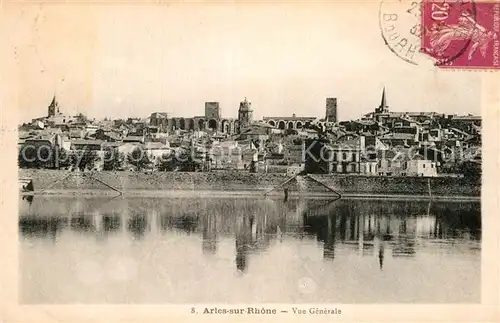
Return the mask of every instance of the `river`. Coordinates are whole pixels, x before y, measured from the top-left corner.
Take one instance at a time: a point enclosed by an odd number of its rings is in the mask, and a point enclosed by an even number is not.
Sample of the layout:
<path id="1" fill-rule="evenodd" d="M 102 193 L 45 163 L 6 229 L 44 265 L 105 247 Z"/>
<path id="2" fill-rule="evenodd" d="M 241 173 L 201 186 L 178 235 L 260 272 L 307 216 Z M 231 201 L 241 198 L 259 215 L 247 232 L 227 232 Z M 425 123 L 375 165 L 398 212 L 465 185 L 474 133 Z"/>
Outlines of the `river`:
<path id="1" fill-rule="evenodd" d="M 445 202 L 341 199 L 336 201 L 313 199 L 228 198 L 80 197 L 34 196 L 21 199 L 19 220 L 20 302 L 24 304 L 73 304 L 254 303 L 479 303 L 481 292 L 481 211 L 479 202 Z"/>

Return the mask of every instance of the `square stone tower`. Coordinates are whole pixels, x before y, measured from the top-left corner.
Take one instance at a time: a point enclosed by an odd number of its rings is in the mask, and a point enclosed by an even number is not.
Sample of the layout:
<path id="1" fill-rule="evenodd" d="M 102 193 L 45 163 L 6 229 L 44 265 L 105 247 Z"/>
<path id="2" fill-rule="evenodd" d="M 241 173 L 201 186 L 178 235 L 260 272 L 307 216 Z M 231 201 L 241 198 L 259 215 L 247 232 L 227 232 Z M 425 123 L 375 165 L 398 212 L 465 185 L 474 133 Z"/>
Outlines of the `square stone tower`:
<path id="1" fill-rule="evenodd" d="M 337 98 L 327 98 L 326 101 L 326 116 L 325 120 L 328 122 L 337 122 Z"/>
<path id="2" fill-rule="evenodd" d="M 205 118 L 210 119 L 220 119 L 220 111 L 219 102 L 205 102 Z"/>

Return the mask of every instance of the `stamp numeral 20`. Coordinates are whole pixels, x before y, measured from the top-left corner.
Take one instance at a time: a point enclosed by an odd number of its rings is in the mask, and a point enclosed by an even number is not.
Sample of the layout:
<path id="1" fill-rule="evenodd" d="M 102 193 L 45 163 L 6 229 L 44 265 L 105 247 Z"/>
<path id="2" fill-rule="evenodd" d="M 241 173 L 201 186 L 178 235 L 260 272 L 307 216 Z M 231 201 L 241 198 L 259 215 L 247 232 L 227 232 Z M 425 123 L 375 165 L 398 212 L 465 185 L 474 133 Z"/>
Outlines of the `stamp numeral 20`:
<path id="1" fill-rule="evenodd" d="M 448 16 L 448 11 L 450 6 L 448 3 L 444 2 L 443 4 L 439 5 L 435 3 L 432 3 L 431 10 L 431 18 L 438 21 L 445 20 Z"/>

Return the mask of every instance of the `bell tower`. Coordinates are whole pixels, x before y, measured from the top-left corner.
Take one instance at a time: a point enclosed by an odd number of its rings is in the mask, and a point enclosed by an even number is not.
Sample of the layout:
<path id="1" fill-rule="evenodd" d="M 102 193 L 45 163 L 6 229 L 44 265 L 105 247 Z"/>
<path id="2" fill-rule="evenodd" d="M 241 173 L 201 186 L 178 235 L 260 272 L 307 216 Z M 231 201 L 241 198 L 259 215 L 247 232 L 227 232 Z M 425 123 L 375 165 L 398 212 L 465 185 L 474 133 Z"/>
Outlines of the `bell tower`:
<path id="1" fill-rule="evenodd" d="M 384 86 L 382 94 L 381 102 L 379 107 L 375 109 L 375 113 L 380 114 L 384 114 L 389 112 L 389 108 L 387 104 L 387 100 L 385 88 Z"/>
<path id="2" fill-rule="evenodd" d="M 241 132 L 241 129 L 248 127 L 252 122 L 253 120 L 253 111 L 251 108 L 251 102 L 248 101 L 246 97 L 245 97 L 244 101 L 240 102 L 239 110 L 238 111 L 238 115 L 239 127 L 238 132 Z"/>
<path id="3" fill-rule="evenodd" d="M 48 107 L 48 117 L 52 117 L 60 113 L 59 110 L 59 106 L 57 101 L 55 95 L 54 95 L 53 99 Z"/>

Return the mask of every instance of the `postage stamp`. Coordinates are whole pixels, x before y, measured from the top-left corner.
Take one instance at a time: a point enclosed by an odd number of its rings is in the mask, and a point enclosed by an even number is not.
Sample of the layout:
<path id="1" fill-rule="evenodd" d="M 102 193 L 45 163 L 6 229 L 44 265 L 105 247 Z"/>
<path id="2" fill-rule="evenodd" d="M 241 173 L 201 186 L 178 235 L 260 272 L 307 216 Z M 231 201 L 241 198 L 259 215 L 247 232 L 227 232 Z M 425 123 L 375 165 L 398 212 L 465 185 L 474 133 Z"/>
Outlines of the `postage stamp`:
<path id="1" fill-rule="evenodd" d="M 402 0 L 400 1 L 382 1 L 379 10 L 379 25 L 382 37 L 387 47 L 396 55 L 403 60 L 414 65 L 418 65 L 422 62 L 431 60 L 437 66 L 441 68 L 492 69 L 498 69 L 500 65 L 499 58 L 500 38 L 500 1 L 482 1 L 478 2 L 469 0 L 424 0 L 420 1 Z"/>
<path id="2" fill-rule="evenodd" d="M 448 68 L 463 68 L 496 69 L 500 67 L 499 59 L 500 39 L 500 5 L 500 1 L 490 2 L 450 1 L 442 1 L 423 0 L 422 5 L 421 24 L 421 48 L 422 52 L 434 58 L 437 66 Z"/>

